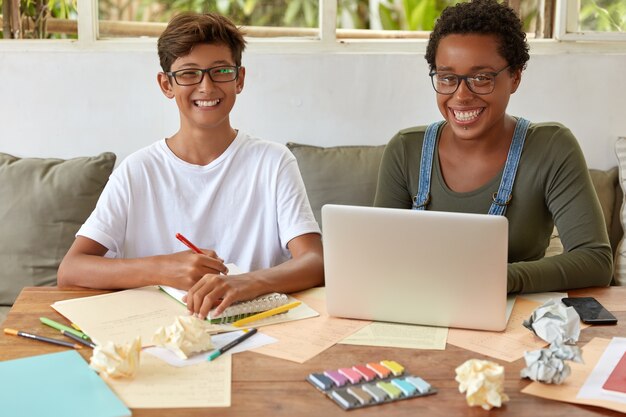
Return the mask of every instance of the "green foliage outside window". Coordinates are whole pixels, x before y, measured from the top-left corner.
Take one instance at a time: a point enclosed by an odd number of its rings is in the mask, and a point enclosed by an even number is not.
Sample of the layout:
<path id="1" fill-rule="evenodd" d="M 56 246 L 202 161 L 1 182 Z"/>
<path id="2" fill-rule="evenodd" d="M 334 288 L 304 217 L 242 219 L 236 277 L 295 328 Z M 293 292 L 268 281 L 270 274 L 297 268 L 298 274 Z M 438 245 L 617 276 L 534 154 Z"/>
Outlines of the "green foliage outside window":
<path id="1" fill-rule="evenodd" d="M 33 39 L 60 38 L 76 38 L 76 35 L 62 35 L 48 32 L 47 23 L 49 18 L 72 20 L 77 20 L 77 4 L 76 0 L 21 0 L 12 2 L 11 6 L 19 5 L 22 28 L 22 38 Z M 10 0 L 0 0 L 0 10 L 5 10 L 3 2 L 12 1 Z M 10 36 L 5 36 L 4 31 L 0 31 L 1 37 L 4 38 Z"/>
<path id="2" fill-rule="evenodd" d="M 446 7 L 459 3 L 461 0 L 404 0 L 398 1 L 388 0 L 384 0 L 379 3 L 378 10 L 383 28 L 389 30 L 414 30 L 429 31 L 433 29 L 435 21 Z"/>
<path id="3" fill-rule="evenodd" d="M 319 27 L 319 0 L 313 0 L 99 0 L 98 7 L 100 20 L 144 22 L 167 22 L 175 13 L 185 10 L 200 12 L 214 11 L 228 16 L 239 25 L 250 26 L 313 28 Z M 380 0 L 376 2 L 368 0 L 337 0 L 338 10 L 338 28 L 362 29 L 379 28 L 387 30 L 408 30 L 427 31 L 432 30 L 435 20 L 445 8 L 464 0 Z M 21 38 L 47 38 L 76 37 L 75 33 L 68 35 L 51 32 L 48 27 L 48 19 L 77 20 L 77 0 L 0 0 L 0 7 L 6 2 L 11 2 L 11 7 L 19 5 L 22 27 Z M 626 0 L 581 0 L 580 19 L 580 28 L 585 31 L 618 32 L 626 31 Z M 521 0 L 520 11 L 527 31 L 532 32 L 539 0 Z M 376 13 L 372 14 L 369 7 L 377 7 Z M 378 22 L 371 22 L 373 15 L 378 16 Z"/>
<path id="4" fill-rule="evenodd" d="M 580 12 L 579 16 L 580 20 L 580 26 L 582 30 L 588 30 L 606 32 L 622 32 L 626 31 L 626 1 L 622 0 L 582 0 Z"/>
<path id="5" fill-rule="evenodd" d="M 318 26 L 318 0 L 160 0 L 156 1 L 142 0 L 139 7 L 131 2 L 121 3 L 116 0 L 99 0 L 99 17 L 103 20 L 116 20 L 167 22 L 175 14 L 180 11 L 209 12 L 216 12 L 227 16 L 239 25 L 250 26 L 293 27 L 303 27 L 314 28 Z"/>

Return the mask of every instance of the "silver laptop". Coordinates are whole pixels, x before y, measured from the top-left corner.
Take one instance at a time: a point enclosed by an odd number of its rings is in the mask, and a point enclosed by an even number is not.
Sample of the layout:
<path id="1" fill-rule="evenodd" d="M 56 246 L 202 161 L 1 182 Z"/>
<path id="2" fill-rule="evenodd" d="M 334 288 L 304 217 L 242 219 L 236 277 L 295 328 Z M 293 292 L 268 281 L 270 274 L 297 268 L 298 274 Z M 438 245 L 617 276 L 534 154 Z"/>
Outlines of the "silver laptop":
<path id="1" fill-rule="evenodd" d="M 506 327 L 508 221 L 504 216 L 335 205 L 325 205 L 322 209 L 322 218 L 327 305 L 328 313 L 333 316 L 391 322 L 499 331 Z"/>

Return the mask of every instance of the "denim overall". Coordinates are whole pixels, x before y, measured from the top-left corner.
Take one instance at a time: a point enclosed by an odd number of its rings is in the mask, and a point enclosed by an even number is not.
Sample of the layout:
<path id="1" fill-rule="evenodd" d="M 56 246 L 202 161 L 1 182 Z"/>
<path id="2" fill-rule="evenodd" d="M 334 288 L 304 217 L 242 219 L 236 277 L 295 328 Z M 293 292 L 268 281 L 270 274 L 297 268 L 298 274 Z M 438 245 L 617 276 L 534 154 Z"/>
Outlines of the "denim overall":
<path id="1" fill-rule="evenodd" d="M 492 202 L 488 214 L 495 215 L 504 215 L 507 207 L 511 200 L 511 195 L 517 169 L 521 155 L 526 135 L 530 122 L 520 117 L 517 122 L 505 165 L 500 185 L 497 193 L 493 193 Z M 445 122 L 443 120 L 429 125 L 426 130 L 422 150 L 419 181 L 417 194 L 413 199 L 412 210 L 425 210 L 430 201 L 430 187 L 435 146 L 439 127 Z"/>

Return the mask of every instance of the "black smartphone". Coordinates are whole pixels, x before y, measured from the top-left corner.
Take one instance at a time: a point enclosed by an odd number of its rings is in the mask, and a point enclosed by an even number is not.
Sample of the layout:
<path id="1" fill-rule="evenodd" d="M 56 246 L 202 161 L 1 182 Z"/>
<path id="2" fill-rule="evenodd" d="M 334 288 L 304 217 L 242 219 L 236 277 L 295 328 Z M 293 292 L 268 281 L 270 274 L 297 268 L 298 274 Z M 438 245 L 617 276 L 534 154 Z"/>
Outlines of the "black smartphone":
<path id="1" fill-rule="evenodd" d="M 573 307 L 584 323 L 593 324 L 616 324 L 618 320 L 593 297 L 576 297 L 574 298 L 563 298 L 562 301 L 565 305 Z"/>

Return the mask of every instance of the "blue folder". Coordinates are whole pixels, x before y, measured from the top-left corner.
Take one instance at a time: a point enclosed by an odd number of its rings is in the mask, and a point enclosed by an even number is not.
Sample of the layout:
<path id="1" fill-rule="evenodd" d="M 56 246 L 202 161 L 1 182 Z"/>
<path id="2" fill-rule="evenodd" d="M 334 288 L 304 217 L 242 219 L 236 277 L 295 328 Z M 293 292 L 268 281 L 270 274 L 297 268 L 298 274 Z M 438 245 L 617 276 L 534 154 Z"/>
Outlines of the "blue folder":
<path id="1" fill-rule="evenodd" d="M 40 417 L 44 416 L 75 417 L 117 417 L 130 416 L 131 412 L 96 373 L 76 351 L 72 350 L 58 353 L 48 354 L 0 362 L 0 379 L 2 387 L 0 391 L 0 402 L 3 415 L 14 417 Z"/>

